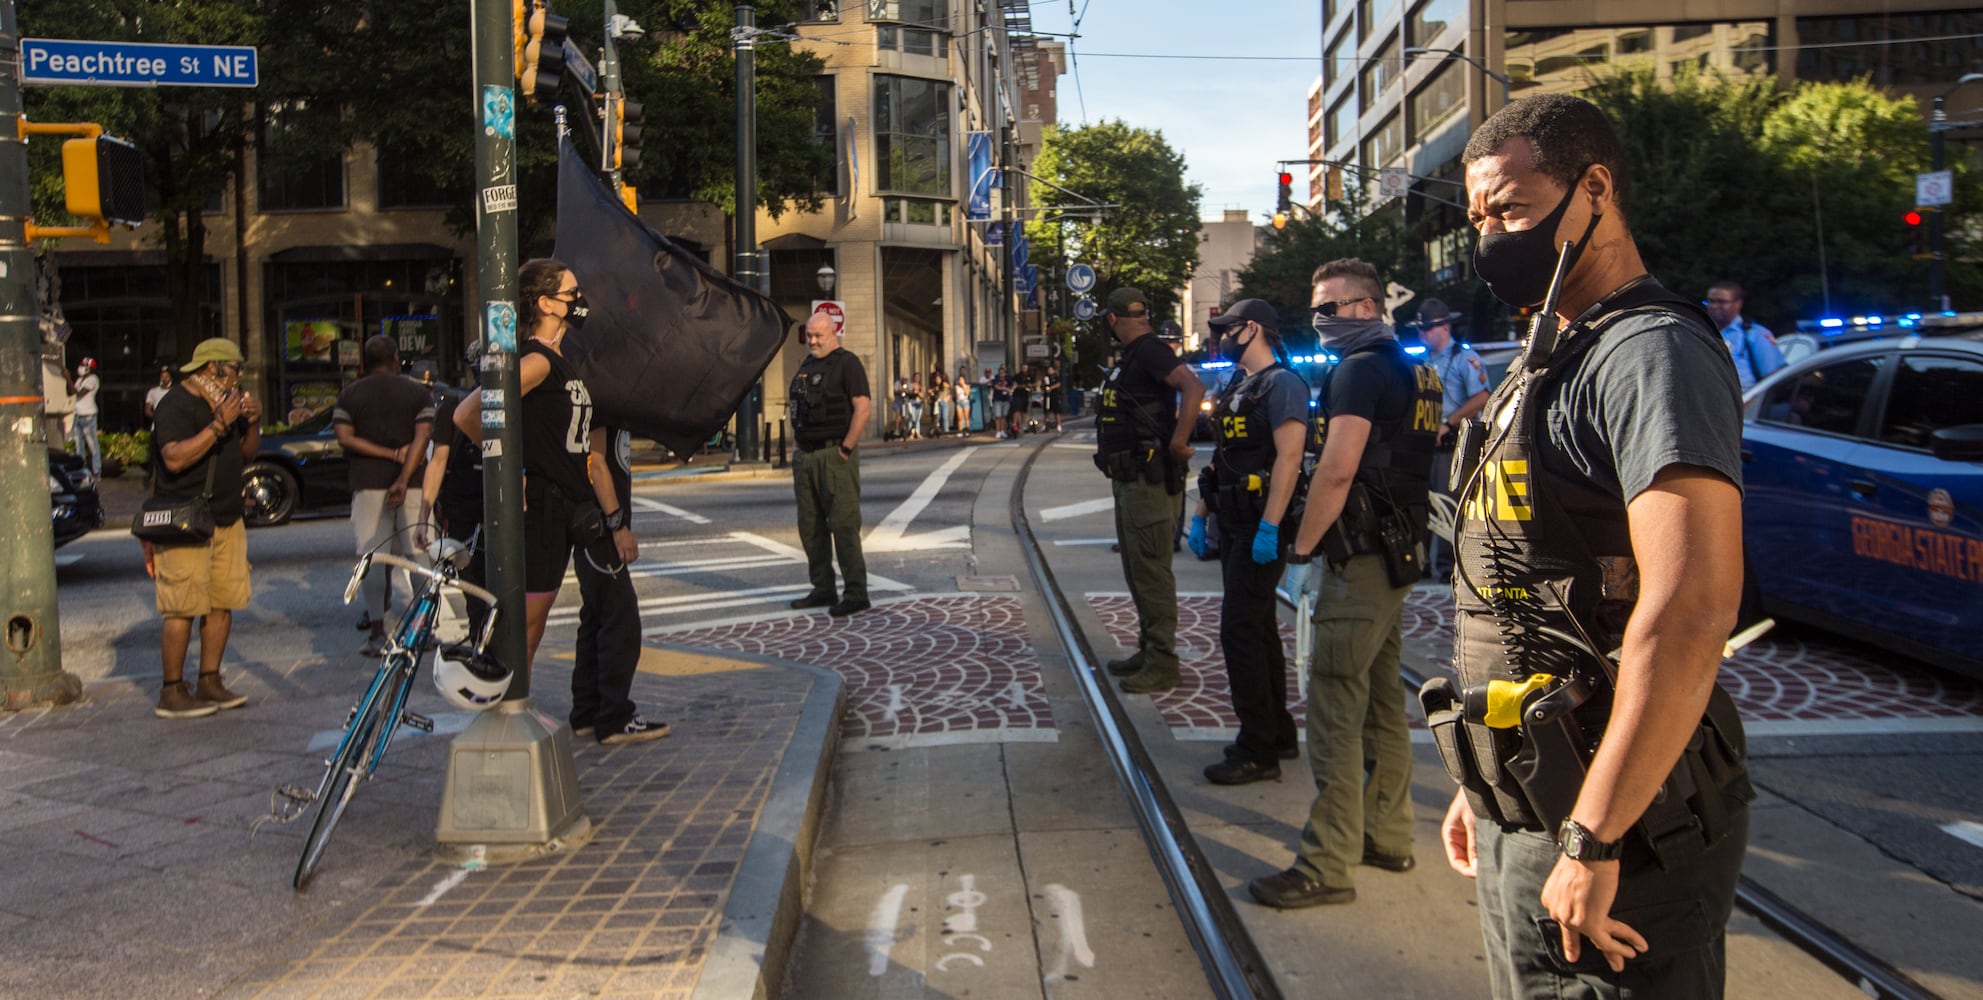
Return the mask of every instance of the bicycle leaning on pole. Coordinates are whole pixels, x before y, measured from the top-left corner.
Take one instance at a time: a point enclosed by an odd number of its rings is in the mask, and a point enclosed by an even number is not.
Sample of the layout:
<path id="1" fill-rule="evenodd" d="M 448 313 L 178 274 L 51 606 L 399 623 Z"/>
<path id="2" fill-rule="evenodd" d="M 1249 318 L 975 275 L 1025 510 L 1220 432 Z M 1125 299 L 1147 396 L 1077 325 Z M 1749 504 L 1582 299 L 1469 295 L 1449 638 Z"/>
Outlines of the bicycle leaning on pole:
<path id="1" fill-rule="evenodd" d="M 277 811 L 279 821 L 297 818 L 313 802 L 318 808 L 291 883 L 299 891 L 307 884 L 360 781 L 371 779 L 401 723 L 432 733 L 433 721 L 405 707 L 423 654 L 429 648 L 445 591 L 452 590 L 483 602 L 490 610 L 480 632 L 471 642 L 445 645 L 435 651 L 433 672 L 436 686 L 451 705 L 471 711 L 487 710 L 501 700 L 510 683 L 510 671 L 484 652 L 496 622 L 495 597 L 489 591 L 457 578 L 479 540 L 479 530 L 466 543 L 441 537 L 428 550 L 434 564 L 432 569 L 391 553 L 376 551 L 361 557 L 345 590 L 343 603 L 350 604 L 373 563 L 384 563 L 425 579 L 390 637 L 377 673 L 351 712 L 318 788 L 314 792 L 285 784 L 275 793 L 292 804 L 285 818 Z"/>

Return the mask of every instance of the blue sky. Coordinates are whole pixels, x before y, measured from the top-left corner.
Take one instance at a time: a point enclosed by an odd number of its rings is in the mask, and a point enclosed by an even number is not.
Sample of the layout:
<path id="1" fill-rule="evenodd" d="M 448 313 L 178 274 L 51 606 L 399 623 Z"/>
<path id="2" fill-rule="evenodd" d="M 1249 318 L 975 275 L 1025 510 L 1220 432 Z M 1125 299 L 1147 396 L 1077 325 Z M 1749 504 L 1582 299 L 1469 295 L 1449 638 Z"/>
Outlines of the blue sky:
<path id="1" fill-rule="evenodd" d="M 1258 222 L 1275 208 L 1276 159 L 1306 157 L 1306 92 L 1319 71 L 1320 2 L 1308 0 L 1073 0 L 1081 37 L 1071 43 L 1075 63 L 1058 83 L 1059 119 L 1066 126 L 1082 124 L 1084 97 L 1087 123 L 1118 117 L 1133 126 L 1156 129 L 1185 157 L 1188 180 L 1202 186 L 1201 215 L 1217 219 L 1225 208 L 1244 208 Z M 1068 32 L 1073 19 L 1064 0 L 1049 0 L 1033 5 L 1033 25 L 1039 31 Z M 1115 55 L 1293 57 L 1287 60 L 1126 58 Z M 1296 169 L 1296 197 L 1302 197 L 1306 182 Z"/>

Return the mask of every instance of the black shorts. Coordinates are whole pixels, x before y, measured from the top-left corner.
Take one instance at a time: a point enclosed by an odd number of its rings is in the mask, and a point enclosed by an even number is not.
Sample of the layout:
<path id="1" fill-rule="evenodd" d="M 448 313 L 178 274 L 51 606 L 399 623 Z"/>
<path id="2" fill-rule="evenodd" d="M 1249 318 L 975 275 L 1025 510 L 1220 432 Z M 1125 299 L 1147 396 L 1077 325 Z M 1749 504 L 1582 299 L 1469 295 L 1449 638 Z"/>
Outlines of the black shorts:
<path id="1" fill-rule="evenodd" d="M 556 593 L 560 589 L 575 546 L 584 546 L 598 540 L 603 526 L 596 501 L 588 500 L 575 503 L 555 490 L 527 482 L 524 492 L 525 501 L 523 546 L 525 589 L 528 594 Z"/>
<path id="2" fill-rule="evenodd" d="M 1049 413 L 1058 413 L 1061 408 L 1060 400 L 1061 392 L 1055 391 L 1053 392 L 1043 392 L 1040 397 L 1045 411 Z"/>

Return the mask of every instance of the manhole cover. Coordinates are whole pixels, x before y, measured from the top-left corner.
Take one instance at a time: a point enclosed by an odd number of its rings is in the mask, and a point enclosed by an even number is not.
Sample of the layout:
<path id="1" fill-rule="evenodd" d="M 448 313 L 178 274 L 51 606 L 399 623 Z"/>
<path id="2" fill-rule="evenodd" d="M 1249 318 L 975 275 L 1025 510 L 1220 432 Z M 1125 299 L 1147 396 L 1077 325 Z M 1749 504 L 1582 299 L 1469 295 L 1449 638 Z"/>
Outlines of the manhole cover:
<path id="1" fill-rule="evenodd" d="M 1015 575 L 999 575 L 995 576 L 957 576 L 957 586 L 960 591 L 973 592 L 1019 592 L 1021 588 Z"/>

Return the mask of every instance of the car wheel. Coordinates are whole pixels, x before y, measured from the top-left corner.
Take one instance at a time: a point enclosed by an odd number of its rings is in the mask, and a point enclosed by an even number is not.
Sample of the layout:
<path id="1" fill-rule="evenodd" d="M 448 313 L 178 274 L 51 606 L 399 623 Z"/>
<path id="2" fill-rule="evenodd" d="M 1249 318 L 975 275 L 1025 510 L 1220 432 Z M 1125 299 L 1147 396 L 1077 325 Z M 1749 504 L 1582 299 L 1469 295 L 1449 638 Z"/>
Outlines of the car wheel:
<path id="1" fill-rule="evenodd" d="M 294 475 L 280 466 L 265 462 L 252 463 L 244 472 L 242 491 L 244 506 L 244 522 L 252 528 L 285 524 L 297 508 L 299 485 Z"/>

